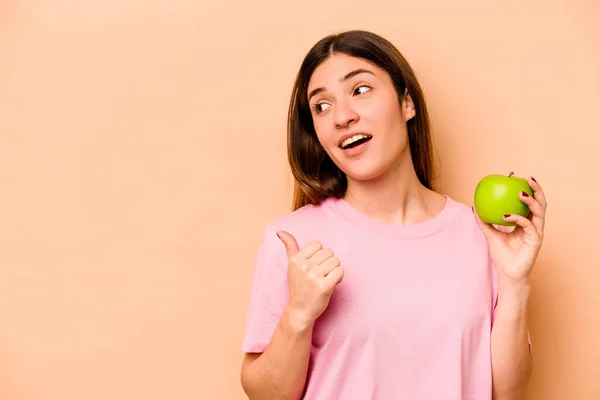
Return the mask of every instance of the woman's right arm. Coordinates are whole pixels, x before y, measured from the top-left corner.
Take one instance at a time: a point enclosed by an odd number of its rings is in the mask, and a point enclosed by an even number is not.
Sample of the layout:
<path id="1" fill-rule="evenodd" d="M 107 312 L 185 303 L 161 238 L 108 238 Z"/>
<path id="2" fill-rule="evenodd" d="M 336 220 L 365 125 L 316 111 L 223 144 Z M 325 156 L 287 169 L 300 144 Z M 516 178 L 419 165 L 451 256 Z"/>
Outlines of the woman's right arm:
<path id="1" fill-rule="evenodd" d="M 288 259 L 287 276 L 289 291 L 289 297 L 283 309 L 278 323 L 268 344 L 263 353 L 246 353 L 242 367 L 241 379 L 243 388 L 250 400 L 288 399 L 293 400 L 301 399 L 304 391 L 307 375 L 314 323 L 327 307 L 335 286 L 341 282 L 344 274 L 339 261 L 330 249 L 323 249 L 319 242 L 311 242 L 300 250 L 295 238 L 284 230 L 277 234 L 285 246 Z"/>
<path id="2" fill-rule="evenodd" d="M 313 323 L 304 322 L 290 310 L 286 307 L 269 344 L 263 353 L 246 353 L 242 368 L 242 385 L 250 400 L 273 399 L 285 399 L 296 400 L 301 399 L 306 381 L 311 345 Z"/>

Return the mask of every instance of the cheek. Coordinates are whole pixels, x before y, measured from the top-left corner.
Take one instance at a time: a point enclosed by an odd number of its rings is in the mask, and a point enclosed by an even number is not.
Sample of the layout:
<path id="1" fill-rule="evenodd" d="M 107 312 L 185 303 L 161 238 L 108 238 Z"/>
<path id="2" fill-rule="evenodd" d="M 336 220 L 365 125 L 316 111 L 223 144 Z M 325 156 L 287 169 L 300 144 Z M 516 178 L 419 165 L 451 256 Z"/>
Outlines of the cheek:
<path id="1" fill-rule="evenodd" d="M 401 121 L 399 108 L 395 106 L 395 102 L 388 96 L 370 100 L 360 104 L 360 107 L 357 107 L 357 111 L 362 121 L 368 125 L 365 129 L 375 129 L 375 131 L 385 132 L 398 124 Z"/>
<path id="2" fill-rule="evenodd" d="M 379 119 L 381 121 L 389 126 L 397 126 L 402 120 L 402 116 L 400 106 L 395 97 L 388 96 L 385 101 L 381 103 L 377 109 L 379 113 L 377 116 Z"/>
<path id="3" fill-rule="evenodd" d="M 381 118 L 385 113 L 385 109 L 381 109 L 382 105 L 381 103 L 376 101 L 368 101 L 370 102 L 359 103 L 359 106 L 357 108 L 357 112 L 359 115 L 361 120 L 369 121 L 369 123 L 380 122 Z"/>
<path id="4" fill-rule="evenodd" d="M 314 121 L 314 126 L 317 138 L 323 147 L 328 151 L 332 146 L 337 147 L 335 140 L 335 132 L 328 128 L 328 124 L 324 121 L 324 117 L 318 121 Z"/>
<path id="5" fill-rule="evenodd" d="M 405 141 L 405 124 L 403 121 L 399 105 L 390 98 L 388 101 L 380 103 L 377 107 L 368 110 L 369 120 L 376 124 L 378 130 L 385 135 L 391 135 L 396 143 Z"/>

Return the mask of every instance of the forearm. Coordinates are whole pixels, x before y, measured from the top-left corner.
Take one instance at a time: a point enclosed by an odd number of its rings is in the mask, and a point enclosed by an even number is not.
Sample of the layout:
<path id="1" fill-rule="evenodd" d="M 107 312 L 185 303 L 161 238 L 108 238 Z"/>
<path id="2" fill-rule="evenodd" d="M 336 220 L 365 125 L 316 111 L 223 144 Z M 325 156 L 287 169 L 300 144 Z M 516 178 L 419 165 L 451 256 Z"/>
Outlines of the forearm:
<path id="1" fill-rule="evenodd" d="M 266 350 L 247 367 L 243 373 L 242 380 L 243 387 L 250 400 L 285 399 L 296 400 L 301 398 L 306 381 L 311 344 L 313 324 L 304 322 L 286 308 Z"/>
<path id="2" fill-rule="evenodd" d="M 491 356 L 492 360 L 493 400 L 516 400 L 521 398 L 528 383 L 531 374 L 532 362 L 529 346 L 527 309 L 531 288 L 529 284 L 521 283 L 513 283 L 500 280 L 499 284 L 498 303 L 496 307 L 495 318 L 491 336 Z"/>

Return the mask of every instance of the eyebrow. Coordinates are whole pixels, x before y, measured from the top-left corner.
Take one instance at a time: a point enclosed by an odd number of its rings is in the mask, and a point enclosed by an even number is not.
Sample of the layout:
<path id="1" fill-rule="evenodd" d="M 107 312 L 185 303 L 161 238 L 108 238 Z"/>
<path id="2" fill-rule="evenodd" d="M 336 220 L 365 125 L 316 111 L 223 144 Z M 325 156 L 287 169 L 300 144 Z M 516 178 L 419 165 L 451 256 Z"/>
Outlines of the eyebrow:
<path id="1" fill-rule="evenodd" d="M 340 82 L 347 80 L 355 76 L 363 73 L 367 73 L 373 75 L 375 74 L 372 71 L 365 69 L 360 68 L 352 71 L 348 73 L 340 79 Z M 308 100 L 310 103 L 310 99 L 314 96 L 326 90 L 325 89 L 324 87 L 320 87 L 311 91 L 308 96 Z"/>

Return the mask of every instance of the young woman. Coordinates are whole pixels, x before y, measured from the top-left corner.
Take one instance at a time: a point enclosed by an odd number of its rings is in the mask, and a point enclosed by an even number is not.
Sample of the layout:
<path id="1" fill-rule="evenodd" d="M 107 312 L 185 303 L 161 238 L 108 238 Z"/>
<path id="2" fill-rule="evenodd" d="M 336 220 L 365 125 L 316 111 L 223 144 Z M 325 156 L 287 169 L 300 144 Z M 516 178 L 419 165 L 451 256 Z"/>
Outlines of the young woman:
<path id="1" fill-rule="evenodd" d="M 528 179 L 535 196 L 518 195 L 531 211 L 530 218 L 507 214 L 505 220 L 518 224 L 512 232 L 501 231 L 481 221 L 471 208 L 433 190 L 433 160 L 429 121 L 423 93 L 409 64 L 392 44 L 378 35 L 363 31 L 351 31 L 323 38 L 310 51 L 301 66 L 290 102 L 288 140 L 289 160 L 295 179 L 294 211 L 267 224 L 257 255 L 243 347 L 242 385 L 250 399 L 397 400 L 456 400 L 517 399 L 528 382 L 532 365 L 527 320 L 527 305 L 530 292 L 529 277 L 542 242 L 546 203 L 542 189 L 532 177 Z"/>

